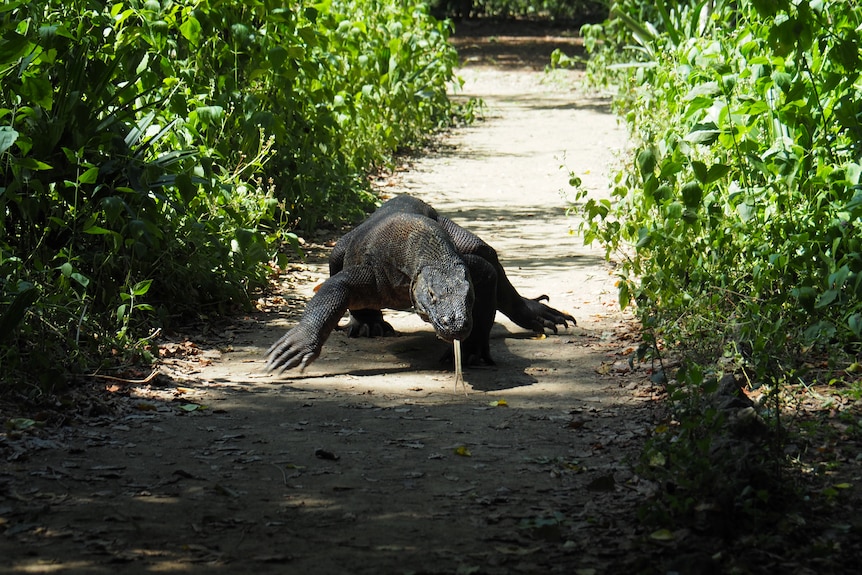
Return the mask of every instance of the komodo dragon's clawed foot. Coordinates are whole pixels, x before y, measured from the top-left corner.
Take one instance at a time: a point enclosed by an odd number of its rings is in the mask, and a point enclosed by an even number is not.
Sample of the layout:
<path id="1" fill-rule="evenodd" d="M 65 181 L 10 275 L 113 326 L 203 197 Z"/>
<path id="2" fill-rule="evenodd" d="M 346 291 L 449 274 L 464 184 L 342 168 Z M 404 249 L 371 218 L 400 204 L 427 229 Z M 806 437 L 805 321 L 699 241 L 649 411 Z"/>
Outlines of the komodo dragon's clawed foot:
<path id="1" fill-rule="evenodd" d="M 526 322 L 533 331 L 537 333 L 544 333 L 545 329 L 552 330 L 554 334 L 558 333 L 558 326 L 562 326 L 564 329 L 569 327 L 569 321 L 573 327 L 577 326 L 577 322 L 573 316 L 567 313 L 560 311 L 541 302 L 550 300 L 547 295 L 542 295 L 535 298 L 523 298 L 523 302 L 528 312 Z M 518 322 L 521 326 L 528 327 L 519 321 Z"/>

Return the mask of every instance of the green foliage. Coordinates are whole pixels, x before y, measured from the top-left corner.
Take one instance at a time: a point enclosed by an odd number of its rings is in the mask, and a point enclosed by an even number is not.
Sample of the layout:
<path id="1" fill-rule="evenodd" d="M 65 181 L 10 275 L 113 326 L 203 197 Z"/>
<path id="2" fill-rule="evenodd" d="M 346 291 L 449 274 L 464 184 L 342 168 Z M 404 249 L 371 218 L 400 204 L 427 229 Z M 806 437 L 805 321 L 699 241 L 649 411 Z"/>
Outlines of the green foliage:
<path id="1" fill-rule="evenodd" d="M 862 328 L 862 274 L 860 152 L 859 28 L 862 9 L 852 2 L 685 2 L 657 5 L 632 1 L 615 4 L 616 19 L 604 26 L 617 36 L 605 38 L 602 50 L 623 61 L 615 70 L 624 75 L 618 104 L 626 115 L 636 149 L 616 179 L 612 202 L 589 200 L 585 205 L 584 238 L 602 242 L 610 253 L 622 254 L 621 305 L 636 301 L 641 317 L 656 326 L 668 344 L 696 342 L 706 352 L 739 351 L 761 380 L 771 371 L 796 364 L 802 350 L 816 349 L 857 351 Z"/>
<path id="2" fill-rule="evenodd" d="M 647 444 L 642 472 L 656 481 L 660 492 L 646 509 L 651 520 L 737 537 L 776 523 L 775 511 L 783 509 L 794 486 L 784 484 L 780 471 L 785 468 L 780 399 L 788 396 L 788 381 L 807 383 L 821 376 L 811 365 L 829 365 L 834 372 L 852 373 L 862 349 L 862 154 L 860 93 L 862 9 L 856 1 L 687 1 L 662 3 L 622 0 L 614 5 L 610 21 L 583 29 L 594 58 L 587 70 L 594 83 L 619 87 L 615 105 L 628 124 L 633 146 L 612 184 L 611 200 L 587 199 L 583 190 L 575 193 L 584 218 L 580 228 L 587 242 L 599 241 L 620 264 L 619 300 L 621 307 L 635 306 L 653 349 L 682 358 L 683 366 L 668 382 L 670 417 Z M 767 404 L 759 406 L 771 432 L 766 438 L 746 429 L 734 437 L 728 430 L 729 413 L 710 401 L 715 386 L 708 369 L 745 373 L 751 386 L 768 385 Z"/>
<path id="3" fill-rule="evenodd" d="M 48 386 L 63 370 L 78 369 L 133 343 L 154 310 L 162 322 L 177 314 L 241 304 L 267 280 L 268 263 L 282 243 L 296 244 L 295 227 L 310 229 L 321 221 L 355 216 L 373 201 L 366 182 L 367 171 L 387 163 L 395 151 L 418 144 L 426 134 L 451 122 L 452 108 L 445 94 L 457 60 L 445 26 L 429 16 L 423 2 L 393 3 L 370 0 L 330 0 L 286 6 L 274 1 L 152 0 L 110 4 L 74 1 L 7 2 L 0 11 L 0 324 L 5 327 L 0 344 L 0 374 L 34 375 Z"/>
<path id="4" fill-rule="evenodd" d="M 670 417 L 658 426 L 646 445 L 641 456 L 639 474 L 654 481 L 660 492 L 640 509 L 645 520 L 667 526 L 691 525 L 699 532 L 733 538 L 756 526 L 767 527 L 782 517 L 789 489 L 782 484 L 780 459 L 770 452 L 766 437 L 768 429 L 756 416 L 752 408 L 728 408 L 726 404 L 732 402 L 732 397 L 720 393 L 718 380 L 695 363 L 687 363 L 678 370 L 674 383 L 668 385 L 669 400 L 672 407 Z"/>
<path id="5" fill-rule="evenodd" d="M 607 8 L 608 2 L 604 0 L 449 0 L 432 0 L 431 5 L 442 15 L 459 18 L 473 16 L 481 16 L 501 18 L 537 18 L 542 19 L 587 21 L 600 20 L 607 16 Z"/>

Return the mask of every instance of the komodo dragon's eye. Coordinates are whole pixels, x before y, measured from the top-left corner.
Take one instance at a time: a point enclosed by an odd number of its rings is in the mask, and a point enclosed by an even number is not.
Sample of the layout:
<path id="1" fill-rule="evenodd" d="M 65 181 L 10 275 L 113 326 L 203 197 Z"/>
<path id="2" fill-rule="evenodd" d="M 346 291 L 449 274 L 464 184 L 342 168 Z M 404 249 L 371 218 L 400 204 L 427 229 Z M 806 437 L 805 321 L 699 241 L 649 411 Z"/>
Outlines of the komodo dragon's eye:
<path id="1" fill-rule="evenodd" d="M 429 289 L 428 291 L 428 295 L 429 299 L 432 303 L 436 303 L 437 300 L 436 295 L 433 290 Z"/>

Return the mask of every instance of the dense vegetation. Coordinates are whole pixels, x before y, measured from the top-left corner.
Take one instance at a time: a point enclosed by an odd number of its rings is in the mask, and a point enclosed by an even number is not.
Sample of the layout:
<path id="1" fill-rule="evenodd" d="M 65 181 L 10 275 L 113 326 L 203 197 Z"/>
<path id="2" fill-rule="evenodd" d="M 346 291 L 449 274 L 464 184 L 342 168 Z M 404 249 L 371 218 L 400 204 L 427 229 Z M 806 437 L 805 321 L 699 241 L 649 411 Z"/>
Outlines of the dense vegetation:
<path id="1" fill-rule="evenodd" d="M 453 110 L 445 92 L 458 57 L 447 41 L 449 27 L 430 16 L 424 1 L 331 0 L 287 4 L 273 1 L 141 0 L 117 3 L 82 0 L 12 1 L 0 6 L 0 381 L 27 380 L 49 390 L 66 371 L 93 367 L 94 359 L 132 352 L 145 324 L 155 325 L 183 313 L 242 304 L 265 282 L 269 263 L 282 243 L 296 241 L 293 231 L 359 213 L 373 201 L 365 179 L 370 170 L 387 163 L 394 151 L 417 144 L 426 134 L 451 122 Z"/>
<path id="2" fill-rule="evenodd" d="M 837 372 L 862 351 L 862 239 L 862 223 L 860 74 L 862 67 L 859 26 L 862 22 L 862 9 L 855 2 L 678 2 L 668 8 L 637 2 L 616 4 L 616 17 L 605 30 L 606 50 L 622 50 L 628 61 L 616 68 L 626 74 L 620 100 L 637 149 L 615 183 L 614 202 L 587 202 L 586 240 L 599 239 L 609 251 L 622 255 L 620 303 L 636 302 L 646 326 L 668 343 L 695 344 L 708 354 L 728 352 L 754 370 L 754 378 L 761 382 L 797 372 L 812 352 L 828 353 Z"/>
<path id="3" fill-rule="evenodd" d="M 581 229 L 587 241 L 599 241 L 619 264 L 619 304 L 635 307 L 650 345 L 641 348 L 655 360 L 672 355 L 681 368 L 656 372 L 656 382 L 668 376 L 672 418 L 658 428 L 645 456 L 645 470 L 664 486 L 655 511 L 672 525 L 684 518 L 694 519 L 698 529 L 716 530 L 726 537 L 744 534 L 750 518 L 772 527 L 788 502 L 783 468 L 805 465 L 805 428 L 792 429 L 798 444 L 785 450 L 782 440 L 790 430 L 779 424 L 788 401 L 813 385 L 829 385 L 829 392 L 858 400 L 862 392 L 858 377 L 862 355 L 862 156 L 862 6 L 850 0 L 828 2 L 777 0 L 647 2 L 623 0 L 615 3 L 609 21 L 583 29 L 592 57 L 589 70 L 591 80 L 619 87 L 616 104 L 631 132 L 633 149 L 613 182 L 612 201 L 585 200 Z M 735 374 L 747 387 L 767 390 L 758 411 L 773 431 L 764 442 L 760 427 L 740 433 L 747 443 L 725 437 L 730 412 L 715 408 L 721 374 Z M 840 410 L 829 400 L 845 440 L 862 434 L 859 412 Z M 820 493 L 835 496 L 839 491 L 829 486 Z M 835 472 L 837 460 L 821 464 Z"/>
<path id="4" fill-rule="evenodd" d="M 591 22 L 603 19 L 607 14 L 608 0 L 451 0 L 432 0 L 431 4 L 437 13 L 457 19 L 473 17 L 496 18 L 523 18 L 547 20 L 559 20 L 583 22 Z"/>

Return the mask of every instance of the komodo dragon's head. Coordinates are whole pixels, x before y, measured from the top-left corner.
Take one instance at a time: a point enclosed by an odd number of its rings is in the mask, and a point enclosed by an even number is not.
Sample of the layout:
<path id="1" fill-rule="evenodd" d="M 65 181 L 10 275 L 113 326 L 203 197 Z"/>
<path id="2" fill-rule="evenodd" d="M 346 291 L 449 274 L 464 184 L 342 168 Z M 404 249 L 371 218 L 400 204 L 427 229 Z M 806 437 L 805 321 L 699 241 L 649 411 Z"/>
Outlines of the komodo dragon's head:
<path id="1" fill-rule="evenodd" d="M 411 284 L 411 296 L 416 313 L 425 321 L 431 323 L 439 337 L 448 342 L 467 339 L 473 327 L 472 311 L 474 300 L 474 291 L 466 267 L 462 265 L 441 267 L 424 266 Z"/>

